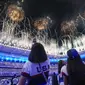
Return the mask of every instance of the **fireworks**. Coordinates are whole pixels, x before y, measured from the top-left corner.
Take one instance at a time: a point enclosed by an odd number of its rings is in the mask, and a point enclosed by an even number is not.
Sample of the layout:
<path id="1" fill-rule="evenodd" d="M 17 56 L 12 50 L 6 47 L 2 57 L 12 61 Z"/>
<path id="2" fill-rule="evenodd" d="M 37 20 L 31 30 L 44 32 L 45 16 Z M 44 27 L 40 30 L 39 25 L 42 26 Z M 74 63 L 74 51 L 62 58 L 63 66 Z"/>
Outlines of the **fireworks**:
<path id="1" fill-rule="evenodd" d="M 76 29 L 76 28 L 75 24 L 73 20 L 69 21 L 68 23 L 68 21 L 64 21 L 61 25 L 61 30 L 64 34 L 69 35 L 73 34 Z"/>
<path id="2" fill-rule="evenodd" d="M 7 14 L 8 12 L 8 16 L 12 21 L 17 22 L 19 22 L 23 20 L 24 18 L 24 12 L 21 7 L 19 7 L 16 5 L 9 5 L 8 7 Z"/>
<path id="3" fill-rule="evenodd" d="M 50 34 L 51 37 L 51 33 L 51 32 L 49 28 L 55 24 L 54 21 L 55 20 L 50 19 L 53 17 L 45 16 L 43 18 L 43 16 L 35 20 L 34 20 L 32 24 L 29 23 L 31 23 L 30 19 L 26 18 L 28 19 L 24 18 L 25 17 L 24 14 L 24 10 L 23 12 L 22 7 L 18 7 L 21 5 L 16 6 L 18 5 L 9 5 L 8 8 L 7 12 L 7 16 L 3 21 L 3 29 L 2 29 L 6 34 L 5 38 L 4 36 L 3 38 L 4 33 L 2 33 L 1 40 L 0 40 L 2 44 L 7 45 L 8 45 L 20 48 L 28 49 L 29 47 L 29 50 L 32 44 L 32 40 L 34 40 L 31 38 L 35 37 L 37 40 L 39 42 L 43 44 L 44 44 L 47 49 L 46 49 L 49 54 L 57 54 L 59 49 L 60 50 L 61 50 L 60 48 L 56 50 L 56 41 L 54 42 L 50 41 L 50 39 L 48 39 Z M 62 33 L 66 35 L 70 35 L 74 34 L 75 30 L 76 30 L 75 21 L 73 20 L 69 21 L 63 21 L 63 23 L 61 25 L 61 29 Z M 29 30 L 29 31 L 26 35 L 26 37 L 22 32 L 22 30 L 18 30 L 20 31 L 18 32 L 19 31 L 14 29 L 20 29 L 20 27 L 21 27 L 19 23 L 13 23 L 16 22 L 21 22 L 23 20 L 24 23 L 21 24 L 23 24 L 23 28 L 27 30 L 28 28 L 29 27 L 30 27 Z M 65 43 L 65 45 L 62 46 L 67 49 L 65 50 L 69 49 L 67 47 L 67 43 Z M 31 27 L 31 25 L 35 28 L 37 29 L 37 32 L 34 28 L 33 30 L 30 29 Z M 16 38 L 16 35 L 20 35 L 19 39 L 17 36 Z M 35 36 L 31 36 L 32 34 Z M 28 36 L 29 33 L 30 36 Z M 53 38 L 54 36 L 54 35 L 52 36 Z M 62 42 L 63 44 L 64 44 L 64 42 Z M 24 29 L 23 31 L 25 32 Z M 50 49 L 49 47 L 50 44 Z M 27 26 L 28 24 L 29 26 Z M 14 32 L 15 30 L 16 32 Z M 15 35 L 13 34 L 15 33 Z M 67 39 L 66 37 L 65 39 Z M 47 46 L 48 44 L 48 48 Z M 49 31 L 49 34 L 48 33 Z M 10 36 L 12 37 L 9 37 Z M 49 42 L 49 45 L 48 43 Z"/>
<path id="4" fill-rule="evenodd" d="M 35 25 L 33 26 L 39 30 L 43 30 L 48 28 L 49 24 L 51 21 L 52 20 L 48 17 L 44 18 L 41 18 L 37 20 L 35 20 L 33 25 Z"/>
<path id="5" fill-rule="evenodd" d="M 82 15 L 83 18 L 85 18 L 85 10 Z"/>
<path id="6" fill-rule="evenodd" d="M 84 10 L 80 11 L 79 16 L 80 17 L 84 19 L 85 21 L 85 7 Z"/>

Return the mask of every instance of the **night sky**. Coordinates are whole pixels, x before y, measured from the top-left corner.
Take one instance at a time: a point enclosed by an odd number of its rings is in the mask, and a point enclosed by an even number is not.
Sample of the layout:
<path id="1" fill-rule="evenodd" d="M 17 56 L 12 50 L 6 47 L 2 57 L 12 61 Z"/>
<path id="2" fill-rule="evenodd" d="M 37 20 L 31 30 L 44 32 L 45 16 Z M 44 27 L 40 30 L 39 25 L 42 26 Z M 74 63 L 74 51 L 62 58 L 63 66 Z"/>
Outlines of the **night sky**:
<path id="1" fill-rule="evenodd" d="M 61 19 L 65 17 L 70 17 L 70 14 L 71 16 L 74 12 L 78 11 L 79 8 L 84 4 L 85 0 L 24 0 L 24 4 L 23 5 L 26 15 L 29 16 L 36 17 L 47 14 L 50 15 L 54 16 L 52 17 L 58 17 L 56 18 Z"/>
<path id="2" fill-rule="evenodd" d="M 64 20 L 69 20 L 71 19 L 78 14 L 78 13 L 81 9 L 84 4 L 85 4 L 85 0 L 24 0 L 24 3 L 22 5 L 25 12 L 25 17 L 26 15 L 29 19 L 31 15 L 32 19 L 39 18 L 37 17 L 48 15 L 55 21 L 55 25 L 54 23 L 53 25 L 50 29 L 52 33 L 53 36 L 55 37 L 52 37 L 56 39 L 55 35 L 57 35 L 53 32 L 56 30 L 58 39 L 61 34 L 61 30 L 60 25 Z M 10 0 L 8 1 L 12 1 L 16 3 L 17 0 Z M 8 0 L 0 0 L 1 1 L 7 2 L 6 1 Z"/>
<path id="3" fill-rule="evenodd" d="M 50 15 L 53 20 L 54 18 L 55 22 L 55 24 L 51 27 L 53 28 L 50 28 L 53 38 L 55 38 L 56 40 L 56 38 L 55 29 L 57 33 L 57 41 L 59 41 L 60 46 L 61 44 L 61 40 L 60 42 L 59 38 L 61 35 L 61 26 L 60 28 L 61 23 L 65 20 L 69 20 L 76 16 L 79 12 L 83 6 L 85 2 L 85 0 L 25 0 L 23 6 L 23 7 L 25 11 L 26 16 L 29 16 L 27 17 L 32 16 L 30 17 L 34 18 L 45 15 Z M 81 31 L 80 27 L 81 28 L 80 26 L 79 28 L 80 30 L 78 31 Z"/>
<path id="4" fill-rule="evenodd" d="M 53 27 L 52 30 L 55 29 L 57 29 L 58 32 L 60 28 L 60 23 L 61 25 L 62 21 L 71 19 L 73 17 L 77 14 L 78 14 L 78 13 L 84 4 L 85 2 L 85 0 L 25 0 L 23 6 L 25 13 L 27 17 L 32 16 L 30 17 L 35 18 L 45 15 L 50 15 L 52 18 L 53 19 L 56 21 L 57 27 Z"/>

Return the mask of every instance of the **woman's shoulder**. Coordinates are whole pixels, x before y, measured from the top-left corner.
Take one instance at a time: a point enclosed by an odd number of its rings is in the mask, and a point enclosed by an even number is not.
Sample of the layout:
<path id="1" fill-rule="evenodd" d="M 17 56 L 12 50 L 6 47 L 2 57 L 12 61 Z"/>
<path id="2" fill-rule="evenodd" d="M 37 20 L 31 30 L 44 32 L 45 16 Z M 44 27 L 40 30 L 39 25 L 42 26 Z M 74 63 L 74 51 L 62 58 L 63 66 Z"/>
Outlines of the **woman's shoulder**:
<path id="1" fill-rule="evenodd" d="M 48 59 L 44 62 L 50 63 L 50 59 Z"/>
<path id="2" fill-rule="evenodd" d="M 31 63 L 32 62 L 28 61 L 24 63 L 26 64 L 23 65 L 24 68 L 29 66 Z"/>
<path id="3" fill-rule="evenodd" d="M 67 65 L 64 65 L 61 69 L 61 73 L 67 76 L 68 76 L 67 67 Z"/>
<path id="4" fill-rule="evenodd" d="M 67 65 L 64 65 L 63 67 L 62 65 L 61 72 L 66 70 L 67 69 Z"/>
<path id="5" fill-rule="evenodd" d="M 47 60 L 41 63 L 42 64 L 49 64 L 50 66 L 50 60 L 48 58 Z"/>

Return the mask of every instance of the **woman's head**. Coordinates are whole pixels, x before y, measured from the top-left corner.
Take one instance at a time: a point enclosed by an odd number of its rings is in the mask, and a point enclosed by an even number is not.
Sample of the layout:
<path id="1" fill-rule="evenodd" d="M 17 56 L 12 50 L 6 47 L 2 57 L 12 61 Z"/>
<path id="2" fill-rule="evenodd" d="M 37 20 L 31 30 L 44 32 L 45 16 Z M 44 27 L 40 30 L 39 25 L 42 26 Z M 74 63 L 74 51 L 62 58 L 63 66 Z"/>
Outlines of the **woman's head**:
<path id="1" fill-rule="evenodd" d="M 67 51 L 68 58 L 73 59 L 80 59 L 80 56 L 78 52 L 74 49 L 71 49 Z"/>
<path id="2" fill-rule="evenodd" d="M 62 66 L 66 65 L 65 64 L 65 61 L 61 60 L 58 62 L 58 73 L 60 73 Z"/>
<path id="3" fill-rule="evenodd" d="M 43 62 L 47 60 L 47 56 L 44 48 L 42 44 L 38 43 L 37 43 L 33 44 L 33 45 L 31 49 L 31 51 L 29 57 L 29 61 L 33 62 L 34 63 L 39 63 Z"/>

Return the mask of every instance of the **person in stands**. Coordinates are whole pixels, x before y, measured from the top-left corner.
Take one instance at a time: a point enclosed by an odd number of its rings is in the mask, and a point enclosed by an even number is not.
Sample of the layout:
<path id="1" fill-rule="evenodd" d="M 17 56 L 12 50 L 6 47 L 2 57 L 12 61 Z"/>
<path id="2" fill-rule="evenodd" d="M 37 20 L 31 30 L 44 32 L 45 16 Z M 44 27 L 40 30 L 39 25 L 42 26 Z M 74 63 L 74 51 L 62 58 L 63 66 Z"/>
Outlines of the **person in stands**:
<path id="1" fill-rule="evenodd" d="M 63 73 L 64 83 L 66 85 L 85 85 L 85 67 L 84 63 L 83 63 L 81 58 L 79 54 L 76 50 L 77 49 L 71 49 L 67 51 L 68 58 L 67 61 L 67 65 L 62 67 L 61 69 L 62 75 Z"/>
<path id="2" fill-rule="evenodd" d="M 64 85 L 63 76 L 61 72 L 61 68 L 65 65 L 65 61 L 61 60 L 58 62 L 58 79 L 59 85 Z"/>
<path id="3" fill-rule="evenodd" d="M 31 51 L 29 55 L 29 60 L 28 58 L 29 61 L 25 63 L 22 70 L 20 79 L 18 85 L 25 85 L 27 79 L 28 83 L 28 85 L 46 85 L 48 79 L 49 73 L 49 69 L 50 63 L 44 48 L 42 44 L 35 42 L 37 43 L 34 43 L 31 49 Z"/>

